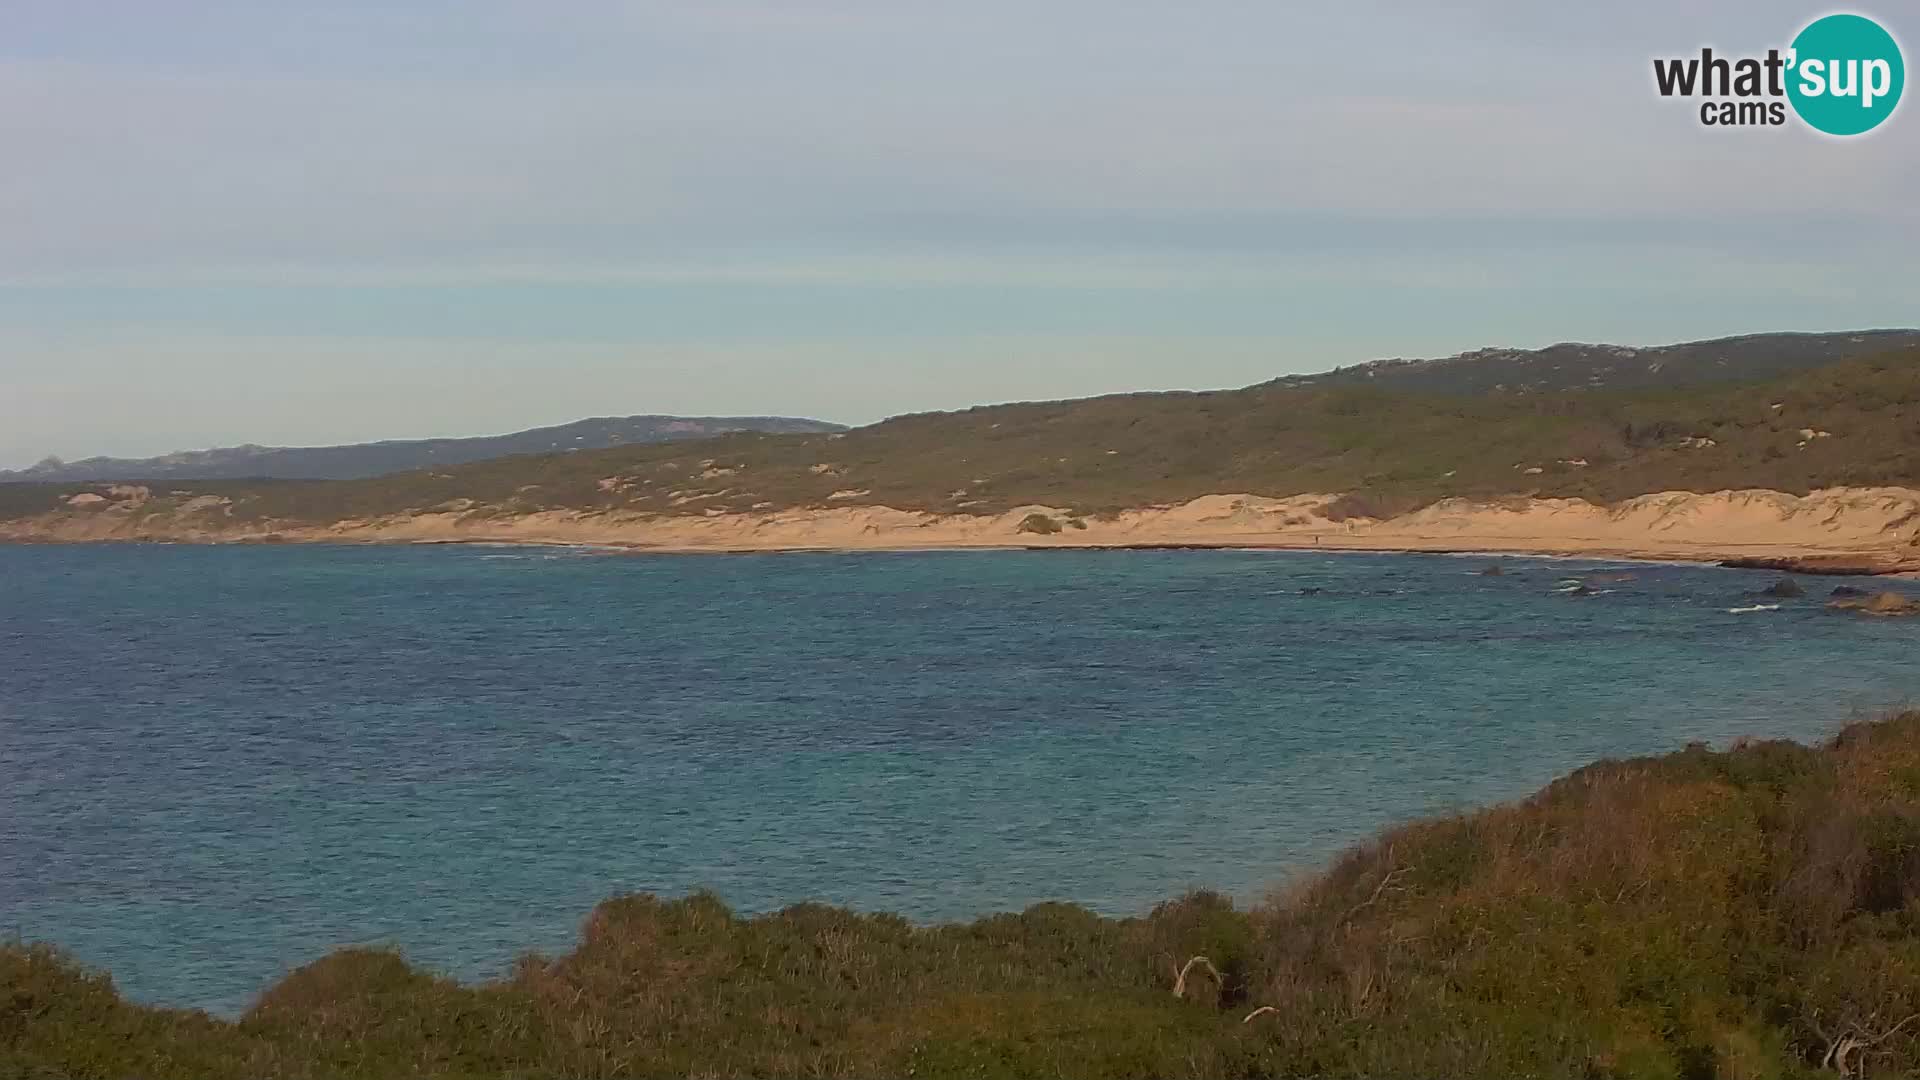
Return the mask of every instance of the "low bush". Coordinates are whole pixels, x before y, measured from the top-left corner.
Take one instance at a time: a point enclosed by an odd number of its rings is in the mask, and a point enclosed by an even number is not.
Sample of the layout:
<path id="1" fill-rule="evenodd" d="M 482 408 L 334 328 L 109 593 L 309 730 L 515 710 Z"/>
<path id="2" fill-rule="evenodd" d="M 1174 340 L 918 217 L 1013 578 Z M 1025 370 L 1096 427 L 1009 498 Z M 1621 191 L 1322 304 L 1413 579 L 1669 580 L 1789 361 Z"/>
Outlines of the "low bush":
<path id="1" fill-rule="evenodd" d="M 61 1078 L 786 1076 L 1752 1077 L 1910 1075 L 1920 1070 L 1920 712 L 1851 727 L 1819 749 L 1775 741 L 1588 766 L 1518 803 L 1405 825 L 1347 853 L 1322 874 L 1244 910 L 1208 892 L 1168 901 L 1140 918 L 1106 918 L 1065 903 L 935 927 L 810 904 L 746 919 L 707 893 L 672 901 L 639 894 L 601 903 L 566 956 L 526 956 L 507 979 L 469 987 L 419 971 L 391 952 L 343 949 L 289 975 L 236 1021 L 125 1003 L 109 982 L 41 944 L 0 946 L 0 1075 Z"/>

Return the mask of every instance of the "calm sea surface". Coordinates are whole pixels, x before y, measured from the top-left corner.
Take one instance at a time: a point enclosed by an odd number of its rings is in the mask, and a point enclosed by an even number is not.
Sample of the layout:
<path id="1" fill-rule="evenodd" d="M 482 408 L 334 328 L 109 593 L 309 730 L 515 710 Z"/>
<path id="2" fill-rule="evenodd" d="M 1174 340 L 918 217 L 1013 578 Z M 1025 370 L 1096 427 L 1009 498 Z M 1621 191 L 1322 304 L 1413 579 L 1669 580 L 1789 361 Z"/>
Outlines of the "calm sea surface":
<path id="1" fill-rule="evenodd" d="M 1805 579 L 1810 598 L 1737 615 L 1774 576 L 1692 567 L 1507 559 L 1507 576 L 1479 576 L 1485 558 L 1195 551 L 620 557 L 560 548 L 0 546 L 0 932 L 63 944 L 140 999 L 235 1010 L 289 968 L 345 943 L 395 942 L 419 963 L 470 978 L 500 973 L 518 950 L 563 950 L 594 902 L 618 891 L 710 888 L 748 912 L 811 899 L 944 920 L 1067 898 L 1107 913 L 1134 913 L 1194 885 L 1251 897 L 1391 822 L 1517 795 L 1589 760 L 1749 735 L 1811 737 L 1920 693 L 1920 623 L 1828 615 L 1819 604 L 1835 579 Z M 1597 596 L 1557 593 L 1562 578 L 1614 576 Z"/>

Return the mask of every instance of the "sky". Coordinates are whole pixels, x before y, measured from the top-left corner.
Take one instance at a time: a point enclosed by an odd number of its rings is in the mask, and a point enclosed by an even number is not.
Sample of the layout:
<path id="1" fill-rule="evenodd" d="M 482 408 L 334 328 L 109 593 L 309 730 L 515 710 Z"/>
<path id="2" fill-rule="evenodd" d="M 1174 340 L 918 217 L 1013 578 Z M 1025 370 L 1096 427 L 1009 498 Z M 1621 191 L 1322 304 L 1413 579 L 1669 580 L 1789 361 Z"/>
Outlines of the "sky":
<path id="1" fill-rule="evenodd" d="M 1715 130 L 1652 89 L 1652 57 L 1764 52 L 1828 9 L 1771 0 L 1566 6 L 1532 0 L 1116 3 L 1111 0 L 329 0 L 0 0 L 0 469 L 52 456 L 139 455 L 246 442 L 292 445 L 502 432 L 600 414 L 784 414 L 861 424 L 902 412 L 1130 390 L 1234 386 L 1371 359 L 1572 340 L 1654 344 L 1737 333 L 1920 325 L 1920 138 L 1911 102 L 1870 137 L 1836 141 L 1797 126 Z M 1859 8 L 1920 41 L 1920 17 Z"/>

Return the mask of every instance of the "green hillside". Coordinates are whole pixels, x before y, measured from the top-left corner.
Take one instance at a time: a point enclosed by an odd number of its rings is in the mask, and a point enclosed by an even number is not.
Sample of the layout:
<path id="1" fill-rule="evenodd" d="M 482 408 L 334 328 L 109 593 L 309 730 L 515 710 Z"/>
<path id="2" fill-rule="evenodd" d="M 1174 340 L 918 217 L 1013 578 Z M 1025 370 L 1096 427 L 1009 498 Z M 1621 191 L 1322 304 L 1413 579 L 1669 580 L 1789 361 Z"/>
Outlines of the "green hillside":
<path id="1" fill-rule="evenodd" d="M 202 482 L 156 484 L 157 506 L 208 491 L 235 497 L 237 517 L 317 521 L 443 508 L 486 516 L 556 508 L 605 508 L 673 514 L 863 504 L 946 512 L 995 512 L 1039 502 L 1094 514 L 1218 493 L 1356 492 L 1353 511 L 1412 508 L 1447 496 L 1556 495 L 1612 500 L 1658 490 L 1763 487 L 1798 493 L 1828 485 L 1920 484 L 1920 359 L 1904 349 L 1763 382 L 1652 390 L 1453 395 L 1397 391 L 1371 386 L 1260 386 L 1217 392 L 1134 394 L 906 416 L 841 434 L 738 434 L 688 442 L 492 460 L 453 468 L 342 482 Z M 14 485 L 0 491 L 0 513 L 16 516 L 52 507 L 75 486 Z"/>
<path id="2" fill-rule="evenodd" d="M 1445 393 L 1534 393 L 1565 390 L 1613 390 L 1669 388 L 1735 381 L 1754 381 L 1878 353 L 1920 349 L 1920 330 L 1892 329 L 1815 333 L 1766 333 L 1648 347 L 1563 342 L 1540 349 L 1485 348 L 1446 358 L 1382 360 L 1314 374 L 1284 377 L 1275 382 L 1286 385 L 1363 383 L 1398 390 Z"/>

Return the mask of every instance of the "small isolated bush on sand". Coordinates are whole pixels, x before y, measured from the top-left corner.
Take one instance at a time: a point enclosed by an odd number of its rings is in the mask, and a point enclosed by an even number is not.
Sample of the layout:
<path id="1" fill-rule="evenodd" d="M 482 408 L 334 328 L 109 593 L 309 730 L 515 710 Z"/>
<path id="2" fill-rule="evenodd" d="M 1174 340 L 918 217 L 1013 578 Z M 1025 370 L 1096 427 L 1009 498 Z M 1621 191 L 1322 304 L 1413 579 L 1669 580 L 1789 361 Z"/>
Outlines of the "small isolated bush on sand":
<path id="1" fill-rule="evenodd" d="M 1046 535 L 1056 534 L 1062 531 L 1062 525 L 1049 515 L 1036 512 L 1027 515 L 1017 524 L 1016 531 L 1020 533 Z"/>
<path id="2" fill-rule="evenodd" d="M 1350 492 L 1339 496 L 1323 505 L 1319 511 L 1320 516 L 1329 521 L 1337 523 L 1355 519 L 1388 519 L 1418 508 L 1419 500 L 1402 497 L 1391 497 L 1365 492 Z"/>

